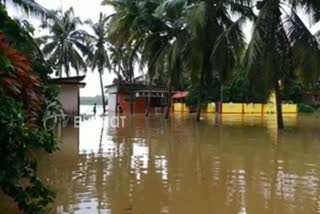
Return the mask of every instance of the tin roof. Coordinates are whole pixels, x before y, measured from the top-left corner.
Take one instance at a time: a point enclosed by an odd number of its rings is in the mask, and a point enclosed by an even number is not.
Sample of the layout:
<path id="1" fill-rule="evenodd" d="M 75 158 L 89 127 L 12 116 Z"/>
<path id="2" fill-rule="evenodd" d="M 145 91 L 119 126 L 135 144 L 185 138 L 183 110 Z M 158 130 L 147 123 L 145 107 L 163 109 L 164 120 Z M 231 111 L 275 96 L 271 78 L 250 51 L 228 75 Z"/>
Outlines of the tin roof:
<path id="1" fill-rule="evenodd" d="M 187 97 L 189 93 L 190 92 L 184 91 L 182 92 L 178 92 L 174 94 L 172 98 L 176 99 L 183 98 Z"/>
<path id="2" fill-rule="evenodd" d="M 57 78 L 49 79 L 48 82 L 49 84 L 66 85 L 77 85 L 81 87 L 85 87 L 86 85 L 86 83 L 85 82 L 81 82 L 85 79 L 86 76 L 84 75 L 82 76 L 66 77 L 61 78 Z"/>
<path id="3" fill-rule="evenodd" d="M 135 83 L 131 84 L 124 83 L 120 83 L 120 88 L 123 89 L 138 91 L 149 91 L 149 86 L 144 84 Z M 168 91 L 167 87 L 163 86 L 152 86 L 151 89 L 153 91 Z M 104 87 L 108 90 L 110 88 L 117 87 L 118 85 L 116 84 L 112 84 Z"/>

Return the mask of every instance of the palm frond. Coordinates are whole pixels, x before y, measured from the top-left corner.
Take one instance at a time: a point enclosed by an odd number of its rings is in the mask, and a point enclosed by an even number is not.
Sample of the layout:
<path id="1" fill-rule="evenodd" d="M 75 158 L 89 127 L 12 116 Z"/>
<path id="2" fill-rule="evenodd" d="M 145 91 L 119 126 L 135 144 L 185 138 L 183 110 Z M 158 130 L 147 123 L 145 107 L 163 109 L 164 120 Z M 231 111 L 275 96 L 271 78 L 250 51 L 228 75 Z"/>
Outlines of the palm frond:
<path id="1" fill-rule="evenodd" d="M 319 44 L 317 39 L 315 35 L 313 35 L 310 31 L 305 25 L 299 16 L 293 8 L 291 14 L 287 14 L 286 19 L 286 26 L 288 33 L 290 39 L 294 50 L 295 60 L 296 61 L 295 65 L 298 69 L 300 77 L 307 82 L 317 81 L 319 77 L 320 61 L 319 62 L 320 57 L 320 53 Z"/>
<path id="2" fill-rule="evenodd" d="M 55 13 L 47 9 L 35 1 L 33 0 L 8 0 L 10 1 L 17 7 L 22 9 L 27 15 L 34 15 L 42 17 L 44 19 L 51 19 L 56 20 L 56 18 Z"/>

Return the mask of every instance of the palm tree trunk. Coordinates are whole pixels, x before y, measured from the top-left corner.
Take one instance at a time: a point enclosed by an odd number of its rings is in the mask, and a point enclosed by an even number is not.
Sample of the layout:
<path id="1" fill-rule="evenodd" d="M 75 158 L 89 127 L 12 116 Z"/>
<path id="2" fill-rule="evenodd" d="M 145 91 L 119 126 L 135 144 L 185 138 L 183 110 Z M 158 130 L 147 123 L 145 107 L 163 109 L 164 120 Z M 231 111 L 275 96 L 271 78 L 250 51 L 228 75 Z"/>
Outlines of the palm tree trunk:
<path id="1" fill-rule="evenodd" d="M 201 74 L 200 80 L 198 97 L 197 110 L 197 115 L 196 120 L 199 121 L 201 120 L 201 116 L 202 104 L 202 95 L 203 87 L 204 73 L 204 69 L 203 67 Z"/>
<path id="2" fill-rule="evenodd" d="M 66 75 L 66 77 L 69 77 L 69 73 L 68 64 L 66 63 L 64 63 L 64 71 Z M 61 78 L 62 76 L 62 71 L 61 73 Z"/>
<path id="3" fill-rule="evenodd" d="M 224 96 L 223 85 L 222 81 L 220 78 L 221 83 L 220 84 L 220 95 L 219 110 L 219 114 L 222 114 L 222 109 L 224 100 Z"/>
<path id="4" fill-rule="evenodd" d="M 104 88 L 102 74 L 103 71 L 100 67 L 99 72 L 100 82 L 101 92 L 102 98 L 103 112 L 105 115 L 106 111 L 106 104 L 105 99 Z"/>
<path id="5" fill-rule="evenodd" d="M 119 93 L 120 89 L 119 91 L 120 85 L 120 67 L 119 70 L 117 74 L 117 78 L 118 78 L 117 82 L 117 86 L 116 99 L 116 107 L 115 111 L 116 115 L 118 115 L 119 101 Z"/>
<path id="6" fill-rule="evenodd" d="M 133 115 L 134 113 L 134 105 L 133 101 L 134 103 L 133 96 L 133 77 L 134 79 L 133 67 L 132 62 L 133 64 L 133 59 L 134 58 L 130 57 L 129 62 L 128 69 L 129 67 L 129 82 L 130 86 L 129 89 L 130 105 L 130 114 Z"/>
<path id="7" fill-rule="evenodd" d="M 129 86 L 130 90 L 129 94 L 130 100 L 130 114 L 132 115 L 134 113 L 133 110 L 134 106 L 133 108 L 133 79 L 134 78 L 130 77 L 130 88 Z"/>
<path id="8" fill-rule="evenodd" d="M 277 115 L 277 119 L 278 129 L 284 129 L 283 117 L 282 110 L 282 101 L 280 91 L 280 85 L 278 79 L 275 85 L 276 104 Z"/>
<path id="9" fill-rule="evenodd" d="M 62 74 L 63 70 L 63 66 L 61 65 L 59 74 L 58 74 L 61 79 L 63 74 L 63 72 Z"/>
<path id="10" fill-rule="evenodd" d="M 166 110 L 165 119 L 169 119 L 170 115 L 172 101 L 171 103 L 172 99 L 172 96 L 171 98 L 172 94 L 172 81 L 170 78 L 169 86 L 169 90 L 168 101 L 168 105 Z"/>
<path id="11" fill-rule="evenodd" d="M 149 85 L 148 90 L 149 90 L 148 93 L 148 97 L 146 110 L 145 115 L 147 117 L 149 117 L 151 102 L 151 97 L 152 83 L 152 79 L 150 75 Z"/>

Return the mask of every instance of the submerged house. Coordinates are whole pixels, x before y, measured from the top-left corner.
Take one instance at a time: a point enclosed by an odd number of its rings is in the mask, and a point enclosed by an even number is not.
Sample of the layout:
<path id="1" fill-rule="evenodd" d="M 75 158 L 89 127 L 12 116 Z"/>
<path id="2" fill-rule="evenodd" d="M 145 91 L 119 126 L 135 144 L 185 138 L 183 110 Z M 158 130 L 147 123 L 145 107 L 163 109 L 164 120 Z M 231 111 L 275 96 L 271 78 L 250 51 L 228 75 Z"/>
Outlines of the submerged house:
<path id="1" fill-rule="evenodd" d="M 140 114 L 145 113 L 147 106 L 149 94 L 149 86 L 142 83 L 136 83 L 131 85 L 129 84 L 121 83 L 120 85 L 116 84 L 106 86 L 106 90 L 108 98 L 108 111 L 111 113 L 122 111 L 122 113 L 130 113 L 130 95 L 132 96 L 133 104 L 133 113 Z M 167 103 L 169 92 L 165 87 L 152 86 L 151 91 L 151 96 L 150 111 L 151 113 L 164 112 L 164 111 L 168 104 Z"/>
<path id="2" fill-rule="evenodd" d="M 70 116 L 76 116 L 80 115 L 80 88 L 84 88 L 86 85 L 86 83 L 82 81 L 84 80 L 86 76 L 84 74 L 83 76 L 69 77 L 53 79 L 49 79 L 48 82 L 49 84 L 59 86 L 60 88 L 60 92 L 58 96 L 58 98 L 62 105 L 65 114 L 66 114 Z"/>

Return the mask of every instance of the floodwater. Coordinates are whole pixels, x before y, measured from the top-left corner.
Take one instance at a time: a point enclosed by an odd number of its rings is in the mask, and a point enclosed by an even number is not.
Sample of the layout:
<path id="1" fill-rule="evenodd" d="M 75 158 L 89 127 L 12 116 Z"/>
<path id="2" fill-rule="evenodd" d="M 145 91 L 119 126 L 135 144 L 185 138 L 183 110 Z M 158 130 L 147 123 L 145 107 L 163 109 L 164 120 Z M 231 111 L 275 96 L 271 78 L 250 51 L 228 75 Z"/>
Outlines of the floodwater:
<path id="1" fill-rule="evenodd" d="M 156 214 L 160 213 L 181 214 L 229 214 L 309 213 L 320 213 L 320 118 L 313 116 L 285 116 L 286 130 L 278 133 L 275 123 L 275 115 L 261 116 L 225 115 L 220 119 L 210 114 L 198 124 L 193 116 L 177 114 L 169 121 L 164 120 L 162 116 L 153 116 L 147 120 L 144 116 L 135 116 L 124 121 L 124 127 L 117 128 L 110 126 L 110 120 L 99 118 L 84 121 L 79 130 L 71 127 L 62 130 L 62 140 L 61 151 L 53 155 L 40 157 L 40 175 L 57 193 L 57 199 L 50 209 L 50 213 L 75 213 L 88 214 L 101 213 L 124 214 Z"/>
<path id="2" fill-rule="evenodd" d="M 80 108 L 80 114 L 84 115 L 85 114 L 92 115 L 93 113 L 93 111 L 94 105 L 81 105 Z M 103 106 L 101 105 L 97 105 L 96 108 L 97 112 L 96 113 L 97 115 L 101 115 L 103 112 Z"/>

